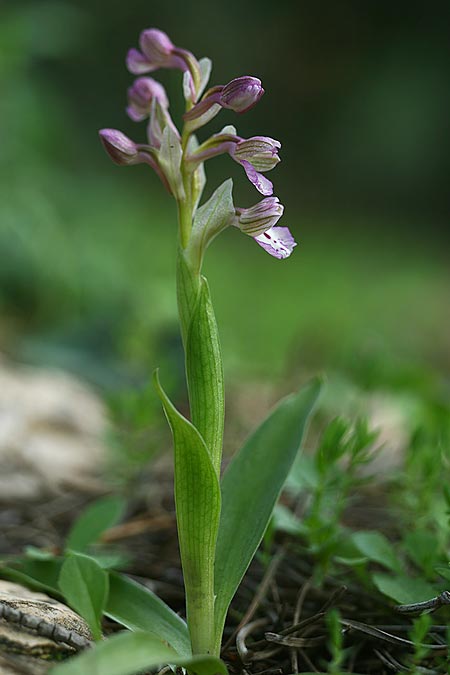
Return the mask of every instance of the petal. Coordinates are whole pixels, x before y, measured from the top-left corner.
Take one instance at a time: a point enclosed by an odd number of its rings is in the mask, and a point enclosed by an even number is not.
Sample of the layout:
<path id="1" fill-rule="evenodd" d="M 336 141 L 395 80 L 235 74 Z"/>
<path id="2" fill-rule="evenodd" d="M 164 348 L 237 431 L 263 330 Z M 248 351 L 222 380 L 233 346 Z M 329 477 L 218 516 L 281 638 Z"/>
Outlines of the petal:
<path id="1" fill-rule="evenodd" d="M 159 67 L 164 66 L 174 49 L 174 45 L 166 33 L 158 29 L 150 28 L 141 32 L 139 39 L 139 45 L 147 60 Z"/>
<path id="2" fill-rule="evenodd" d="M 130 105 L 126 107 L 126 112 L 128 116 L 132 121 L 137 122 L 143 121 L 149 115 L 137 111 L 136 108 L 131 105 Z"/>
<path id="3" fill-rule="evenodd" d="M 133 48 L 128 51 L 126 58 L 126 64 L 127 68 L 131 73 L 139 75 L 145 73 L 150 72 L 156 69 L 157 67 L 150 63 L 147 59 L 139 50 Z"/>
<path id="4" fill-rule="evenodd" d="M 271 255 L 279 259 L 283 259 L 289 257 L 292 252 L 294 247 L 297 245 L 292 235 L 287 227 L 272 227 L 264 233 L 254 238 L 257 243 L 261 246 Z"/>
<path id="5" fill-rule="evenodd" d="M 132 140 L 120 131 L 115 129 L 107 128 L 99 131 L 100 139 L 107 153 L 114 162 L 119 165 L 126 165 L 139 163 L 139 148 Z"/>
<path id="6" fill-rule="evenodd" d="M 242 165 L 250 182 L 254 185 L 259 192 L 265 196 L 271 196 L 273 193 L 273 185 L 271 181 L 267 179 L 264 175 L 256 171 L 256 169 L 249 162 L 245 160 L 241 160 L 239 163 Z"/>

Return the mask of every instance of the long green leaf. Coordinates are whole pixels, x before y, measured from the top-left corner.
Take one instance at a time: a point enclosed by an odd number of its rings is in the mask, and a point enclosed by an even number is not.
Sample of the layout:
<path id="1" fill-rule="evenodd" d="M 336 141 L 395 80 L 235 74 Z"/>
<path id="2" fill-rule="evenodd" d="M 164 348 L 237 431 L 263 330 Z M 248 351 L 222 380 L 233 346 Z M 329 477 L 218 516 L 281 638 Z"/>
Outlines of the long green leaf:
<path id="1" fill-rule="evenodd" d="M 196 307 L 191 320 L 186 341 L 186 368 L 192 421 L 204 440 L 216 472 L 220 474 L 224 424 L 225 404 L 224 381 L 221 351 L 217 326 L 207 281 L 202 276 L 200 286 L 200 291 Z"/>
<path id="2" fill-rule="evenodd" d="M 150 632 L 163 641 L 168 643 L 180 656 L 187 657 L 191 656 L 191 650 L 189 634 L 186 623 L 167 605 L 150 590 L 123 575 L 115 573 L 110 573 L 110 591 L 105 613 L 111 618 L 131 630 L 142 630 Z"/>
<path id="3" fill-rule="evenodd" d="M 210 651 L 214 633 L 214 564 L 215 550 L 220 514 L 220 490 L 218 478 L 204 441 L 196 428 L 177 411 L 163 390 L 156 374 L 155 383 L 173 434 L 175 454 L 175 497 L 179 542 L 186 593 L 186 603 L 193 653 L 206 653 Z"/>
<path id="4" fill-rule="evenodd" d="M 121 519 L 125 509 L 126 503 L 124 499 L 114 496 L 109 496 L 100 499 L 91 504 L 81 515 L 71 528 L 66 543 L 66 549 L 83 552 L 87 549 L 89 545 L 97 541 L 101 534 L 106 530 L 114 525 Z"/>
<path id="5" fill-rule="evenodd" d="M 42 575 L 35 571 L 33 573 L 20 569 L 16 569 L 7 565 L 0 565 L 0 578 L 4 578 L 15 582 L 36 590 L 45 592 L 62 597 L 62 594 L 58 587 L 57 581 L 62 563 L 54 564 L 51 580 L 48 580 L 48 576 L 47 572 Z M 31 561 L 34 563 L 36 562 L 38 566 L 41 561 Z M 42 561 L 42 564 L 47 564 L 47 561 Z"/>
<path id="6" fill-rule="evenodd" d="M 253 557 L 262 538 L 276 502 L 299 448 L 307 420 L 321 389 L 320 379 L 314 379 L 298 393 L 282 400 L 270 415 L 250 437 L 231 462 L 222 479 L 222 511 L 216 550 L 215 578 L 216 600 L 215 610 L 216 620 L 216 643 L 220 639 L 228 607 L 247 568 Z"/>
<path id="7" fill-rule="evenodd" d="M 186 657 L 180 657 L 169 647 L 161 642 L 151 634 L 143 632 L 127 632 L 116 635 L 62 664 L 58 665 L 50 671 L 52 675 L 135 675 L 145 670 L 157 668 L 162 665 L 169 664 L 183 667 L 196 675 L 228 675 L 225 665 L 218 659 L 210 656 Z"/>
<path id="8" fill-rule="evenodd" d="M 109 587 L 108 575 L 93 558 L 79 554 L 73 553 L 63 562 L 59 578 L 59 586 L 68 604 L 86 620 L 96 641 L 102 637 L 101 627 L 101 620 L 107 599 Z"/>

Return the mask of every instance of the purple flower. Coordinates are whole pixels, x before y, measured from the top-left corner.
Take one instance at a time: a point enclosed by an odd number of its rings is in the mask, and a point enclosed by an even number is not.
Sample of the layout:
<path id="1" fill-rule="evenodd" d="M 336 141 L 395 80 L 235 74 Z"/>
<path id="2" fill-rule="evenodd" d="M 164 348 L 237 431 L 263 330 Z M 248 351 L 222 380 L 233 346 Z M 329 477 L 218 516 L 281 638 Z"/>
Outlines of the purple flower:
<path id="1" fill-rule="evenodd" d="M 219 97 L 219 102 L 222 107 L 233 110 L 238 113 L 243 113 L 253 108 L 264 94 L 264 90 L 261 81 L 257 78 L 249 76 L 243 76 L 234 79 L 224 86 Z"/>
<path id="2" fill-rule="evenodd" d="M 249 180 L 263 196 L 270 196 L 273 192 L 273 184 L 261 173 L 273 169 L 280 161 L 278 152 L 281 147 L 280 142 L 269 137 L 257 136 L 248 139 L 244 139 L 229 131 L 235 131 L 233 127 L 226 127 L 219 134 L 215 134 L 198 148 L 190 157 L 190 161 L 199 162 L 226 152 L 238 163 L 243 167 Z"/>
<path id="3" fill-rule="evenodd" d="M 292 235 L 287 227 L 271 227 L 269 230 L 253 238 L 261 246 L 271 255 L 279 259 L 283 259 L 290 256 L 295 246 L 297 245 Z"/>
<path id="4" fill-rule="evenodd" d="M 168 109 L 169 104 L 164 87 L 158 82 L 152 78 L 146 77 L 139 77 L 128 90 L 128 101 L 127 114 L 133 121 L 138 122 L 143 120 L 150 115 L 153 100 L 156 99 L 160 104 L 162 108 Z"/>
<path id="5" fill-rule="evenodd" d="M 273 185 L 261 172 L 269 171 L 275 167 L 280 161 L 278 151 L 281 147 L 280 142 L 269 137 L 256 136 L 246 140 L 242 138 L 230 151 L 230 156 L 243 167 L 249 180 L 257 189 L 262 195 L 272 195 L 273 191 Z"/>
<path id="6" fill-rule="evenodd" d="M 237 225 L 244 233 L 254 237 L 258 236 L 275 226 L 283 214 L 284 210 L 284 206 L 279 201 L 278 197 L 267 197 L 250 208 L 236 208 L 237 221 Z"/>
<path id="7" fill-rule="evenodd" d="M 221 108 L 230 109 L 238 113 L 242 113 L 247 111 L 256 105 L 264 93 L 261 81 L 257 78 L 249 76 L 243 76 L 232 80 L 228 84 L 216 86 L 207 91 L 201 101 L 194 106 L 191 110 L 184 115 L 184 119 L 193 123 L 195 127 L 203 126 L 219 112 Z"/>
<path id="8" fill-rule="evenodd" d="M 284 210 L 284 206 L 280 203 L 277 197 L 268 197 L 249 208 L 236 208 L 236 222 L 233 224 L 246 234 L 250 236 L 271 255 L 280 259 L 288 258 L 296 244 L 288 228 L 275 226 L 283 214 Z"/>
<path id="9" fill-rule="evenodd" d="M 155 171 L 168 191 L 171 192 L 167 179 L 162 170 L 151 146 L 137 144 L 119 130 L 113 129 L 101 129 L 99 132 L 100 139 L 106 151 L 115 164 L 123 166 L 145 163 L 151 166 Z"/>
<path id="10" fill-rule="evenodd" d="M 117 164 L 122 166 L 136 164 L 143 162 L 140 157 L 139 148 L 137 144 L 124 134 L 118 130 L 112 129 L 103 129 L 99 131 L 100 139 L 105 149 L 113 161 Z"/>
<path id="11" fill-rule="evenodd" d="M 179 69 L 183 71 L 189 71 L 192 83 L 192 100 L 196 99 L 196 93 L 199 89 L 201 76 L 198 62 L 191 52 L 177 47 L 172 42 L 165 32 L 152 28 L 141 32 L 139 40 L 140 51 L 133 48 L 129 50 L 126 59 L 126 64 L 128 69 L 131 73 L 140 75 L 154 71 L 160 68 L 172 68 Z"/>
<path id="12" fill-rule="evenodd" d="M 185 71 L 186 67 L 181 59 L 174 53 L 175 47 L 168 36 L 164 32 L 157 29 L 148 29 L 141 32 L 139 40 L 141 51 L 134 49 L 130 49 L 127 55 L 127 66 L 131 73 L 136 74 L 141 74 L 151 72 L 160 68 L 180 68 Z"/>

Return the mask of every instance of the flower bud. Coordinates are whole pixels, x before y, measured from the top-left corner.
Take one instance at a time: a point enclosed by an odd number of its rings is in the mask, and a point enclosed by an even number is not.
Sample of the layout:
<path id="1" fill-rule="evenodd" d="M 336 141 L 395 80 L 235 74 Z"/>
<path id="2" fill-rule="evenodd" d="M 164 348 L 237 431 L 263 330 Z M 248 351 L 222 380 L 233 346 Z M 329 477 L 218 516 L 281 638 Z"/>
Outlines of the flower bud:
<path id="1" fill-rule="evenodd" d="M 237 225 L 244 233 L 254 237 L 262 234 L 274 226 L 282 216 L 284 211 L 284 207 L 279 201 L 277 197 L 267 197 L 255 205 L 249 208 L 237 208 L 236 211 L 238 221 Z"/>
<path id="2" fill-rule="evenodd" d="M 169 103 L 163 86 L 158 82 L 151 78 L 145 77 L 139 77 L 128 90 L 128 101 L 127 114 L 132 120 L 138 122 L 143 120 L 150 115 L 153 99 L 157 99 L 163 108 L 168 108 Z"/>
<path id="3" fill-rule="evenodd" d="M 113 161 L 120 166 L 135 164 L 140 162 L 139 155 L 139 150 L 137 145 L 133 141 L 120 131 L 113 129 L 103 129 L 99 131 L 100 139 L 105 149 Z"/>
<path id="4" fill-rule="evenodd" d="M 200 101 L 184 115 L 184 119 L 190 123 L 193 129 L 199 128 L 208 122 L 223 108 L 230 109 L 238 113 L 242 113 L 252 108 L 257 103 L 264 93 L 260 79 L 249 76 L 243 76 L 230 81 L 226 86 L 218 85 L 211 88 L 207 91 L 201 101 Z"/>
<path id="5" fill-rule="evenodd" d="M 151 28 L 153 29 L 147 29 L 141 32 L 139 42 L 142 51 L 144 55 L 156 68 L 165 66 L 168 60 L 169 60 L 174 49 L 174 46 L 167 34 L 160 30 Z"/>
<path id="6" fill-rule="evenodd" d="M 166 189 L 171 193 L 171 188 L 167 179 L 161 167 L 153 148 L 147 145 L 139 145 L 135 143 L 123 133 L 115 129 L 103 129 L 99 131 L 100 139 L 106 151 L 110 157 L 117 165 L 122 166 L 137 164 L 147 164 L 156 172 Z"/>
<path id="7" fill-rule="evenodd" d="M 141 32 L 139 42 L 141 51 L 134 49 L 130 49 L 127 55 L 126 62 L 128 70 L 134 74 L 141 74 L 151 72 L 160 68 L 176 68 L 184 71 L 189 71 L 192 79 L 192 90 L 189 96 L 189 100 L 195 101 L 200 90 L 201 82 L 201 72 L 199 64 L 195 56 L 188 51 L 175 46 L 167 35 L 167 34 L 157 29 L 150 28 Z"/>
<path id="8" fill-rule="evenodd" d="M 224 86 L 220 96 L 220 103 L 222 107 L 227 108 L 239 113 L 245 112 L 255 106 L 264 93 L 261 81 L 257 78 L 249 76 L 243 76 L 234 79 Z"/>

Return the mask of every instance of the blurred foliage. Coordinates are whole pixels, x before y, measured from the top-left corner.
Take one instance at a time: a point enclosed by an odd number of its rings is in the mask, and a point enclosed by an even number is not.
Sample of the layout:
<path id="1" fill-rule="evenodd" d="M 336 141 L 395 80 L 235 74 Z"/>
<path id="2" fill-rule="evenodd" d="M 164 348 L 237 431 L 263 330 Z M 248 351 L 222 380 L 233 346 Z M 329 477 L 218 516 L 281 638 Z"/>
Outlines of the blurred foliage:
<path id="1" fill-rule="evenodd" d="M 274 176 L 277 193 L 286 205 L 286 220 L 300 242 L 292 259 L 282 262 L 269 259 L 252 241 L 236 232 L 226 233 L 212 248 L 206 264 L 221 331 L 228 378 L 254 373 L 287 389 L 308 370 L 333 367 L 348 373 L 364 387 L 398 388 L 421 378 L 420 386 L 445 398 L 442 376 L 449 368 L 448 271 L 444 254 L 445 233 L 438 234 L 444 202 L 444 170 L 449 157 L 445 107 L 448 89 L 443 67 L 449 48 L 444 29 L 448 6 L 439 11 L 384 2 L 363 8 L 354 0 L 343 3 L 229 2 L 225 11 L 220 3 L 170 1 L 156 7 L 143 0 L 107 7 L 102 0 L 18 0 L 0 5 L 0 63 L 2 142 L 0 167 L 0 349 L 20 359 L 70 368 L 110 391 L 145 387 L 149 370 L 166 363 L 182 398 L 183 365 L 177 326 L 174 286 L 175 211 L 147 166 L 120 171 L 107 160 L 95 134 L 101 126 L 116 126 L 140 139 L 145 131 L 125 119 L 125 90 L 132 80 L 122 61 L 143 27 L 156 24 L 199 55 L 208 54 L 214 61 L 213 81 L 225 81 L 245 71 L 262 76 L 267 93 L 252 115 L 238 117 L 241 134 L 268 133 L 283 140 L 283 163 Z M 207 165 L 212 187 L 229 172 L 243 178 L 225 158 Z M 181 109 L 179 74 L 163 71 L 161 78 L 173 96 L 175 116 Z M 236 193 L 246 206 L 256 199 L 250 187 L 237 180 Z M 236 120 L 225 110 L 221 122 Z"/>

